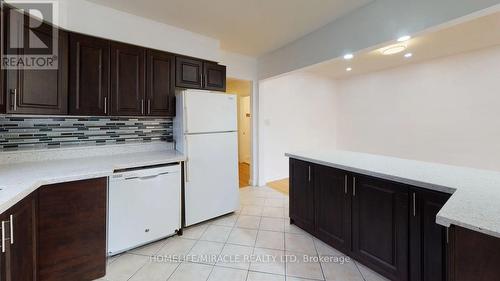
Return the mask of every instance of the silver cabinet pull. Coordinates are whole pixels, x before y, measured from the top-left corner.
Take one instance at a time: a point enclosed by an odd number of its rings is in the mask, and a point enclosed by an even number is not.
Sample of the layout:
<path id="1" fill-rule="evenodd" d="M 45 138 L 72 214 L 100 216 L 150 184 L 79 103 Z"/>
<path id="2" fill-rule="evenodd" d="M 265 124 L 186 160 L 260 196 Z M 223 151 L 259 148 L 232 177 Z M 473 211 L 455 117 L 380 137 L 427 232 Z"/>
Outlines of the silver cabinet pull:
<path id="1" fill-rule="evenodd" d="M 14 232 L 13 219 L 13 215 L 10 215 L 10 243 L 11 245 L 14 244 Z"/>
<path id="2" fill-rule="evenodd" d="M 12 88 L 11 93 L 13 96 L 13 106 L 12 104 L 13 111 L 17 111 L 17 89 L 13 89 Z"/>
<path id="3" fill-rule="evenodd" d="M 6 249 L 5 242 L 6 238 L 5 237 L 5 221 L 2 221 L 1 225 L 2 230 L 1 247 L 2 245 L 2 253 L 5 253 L 5 247 Z"/>
<path id="4" fill-rule="evenodd" d="M 356 177 L 353 177 L 353 197 L 357 196 L 356 195 Z"/>
<path id="5" fill-rule="evenodd" d="M 412 196 L 413 196 L 413 216 L 416 217 L 416 196 L 415 191 Z"/>
<path id="6" fill-rule="evenodd" d="M 308 181 L 311 182 L 311 166 L 308 166 Z"/>
<path id="7" fill-rule="evenodd" d="M 151 114 L 151 101 L 152 100 L 148 99 L 148 114 Z"/>
<path id="8" fill-rule="evenodd" d="M 347 184 L 348 186 L 347 179 L 347 175 L 345 175 L 345 185 L 344 183 L 345 194 L 349 193 L 348 192 L 348 189 Z"/>
<path id="9" fill-rule="evenodd" d="M 104 114 L 107 114 L 107 97 L 104 97 Z"/>
<path id="10" fill-rule="evenodd" d="M 144 115 L 144 99 L 141 99 L 141 114 Z"/>
<path id="11" fill-rule="evenodd" d="M 200 79 L 201 87 L 204 87 L 203 80 L 203 73 L 200 73 Z"/>

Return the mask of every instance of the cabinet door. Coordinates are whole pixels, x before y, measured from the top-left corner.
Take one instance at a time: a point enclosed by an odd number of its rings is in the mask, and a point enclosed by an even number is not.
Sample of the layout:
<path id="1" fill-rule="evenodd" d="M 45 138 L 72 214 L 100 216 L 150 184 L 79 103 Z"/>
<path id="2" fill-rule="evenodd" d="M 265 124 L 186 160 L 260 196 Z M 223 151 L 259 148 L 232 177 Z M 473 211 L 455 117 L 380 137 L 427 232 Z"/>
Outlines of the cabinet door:
<path id="1" fill-rule="evenodd" d="M 446 228 L 436 223 L 436 215 L 451 195 L 437 192 L 420 190 L 420 189 L 411 190 L 410 231 L 410 281 L 446 281 Z"/>
<path id="2" fill-rule="evenodd" d="M 452 225 L 449 230 L 449 261 L 448 268 L 450 281 L 488 281 L 499 280 L 500 272 L 500 238 L 491 236 L 460 227 Z"/>
<path id="3" fill-rule="evenodd" d="M 316 198 L 315 202 L 316 222 L 316 233 L 319 238 L 337 249 L 345 252 L 350 251 L 350 219 L 351 215 L 350 208 L 350 196 L 348 193 L 348 174 L 343 171 L 329 167 L 316 165 L 314 169 L 315 194 Z"/>
<path id="4" fill-rule="evenodd" d="M 145 78 L 146 52 L 145 48 L 120 43 L 112 42 L 111 45 L 111 114 L 122 116 L 137 116 L 145 114 Z"/>
<path id="5" fill-rule="evenodd" d="M 313 174 L 313 164 L 295 159 L 290 159 L 290 198 L 289 196 L 290 204 L 290 214 L 291 222 L 303 229 L 309 232 L 313 233 L 315 228 L 314 218 L 315 214 L 314 209 L 314 197 Z"/>
<path id="6" fill-rule="evenodd" d="M 147 114 L 154 116 L 175 116 L 175 98 L 174 75 L 174 59 L 173 55 L 167 53 L 150 50 L 148 51 L 147 66 L 147 75 L 148 79 L 147 86 Z"/>
<path id="7" fill-rule="evenodd" d="M 353 213 L 352 222 L 353 256 L 366 265 L 392 280 L 408 281 L 408 230 L 409 226 L 408 217 L 408 188 L 402 185 L 369 177 L 355 175 L 353 179 Z"/>
<path id="8" fill-rule="evenodd" d="M 36 213 L 37 208 L 36 201 L 36 196 L 30 195 L 1 215 L 1 219 L 5 228 L 6 238 L 7 236 L 5 253 L 1 253 L 1 280 L 30 281 L 36 280 L 36 270 L 37 256 L 36 252 L 37 240 Z M 11 218 L 12 220 L 12 231 L 11 228 Z"/>
<path id="9" fill-rule="evenodd" d="M 67 83 L 68 45 L 68 37 L 66 32 L 59 30 L 56 35 L 58 38 L 58 69 L 44 70 L 6 70 L 7 113 L 14 114 L 56 114 L 58 115 L 67 113 L 67 96 L 68 98 Z M 21 15 L 16 12 L 7 13 L 6 22 L 11 22 L 11 16 L 13 21 L 21 21 L 20 29 L 16 31 L 14 27 L 8 28 L 10 32 L 17 32 L 19 36 L 14 36 L 21 40 L 21 38 L 35 38 L 48 46 L 52 45 L 53 35 L 52 26 L 44 23 L 39 27 L 35 29 L 29 29 L 29 23 L 30 19 Z M 29 48 L 30 40 L 24 40 L 15 44 L 11 43 L 12 36 L 6 36 L 6 44 L 9 46 L 23 44 L 24 48 L 17 49 L 17 55 L 23 55 L 23 50 Z"/>
<path id="10" fill-rule="evenodd" d="M 200 89 L 202 88 L 203 70 L 203 62 L 199 60 L 182 57 L 176 57 L 176 86 L 178 87 L 185 88 Z"/>
<path id="11" fill-rule="evenodd" d="M 38 262 L 38 277 L 40 281 L 59 280 L 93 280 L 104 276 L 106 267 L 106 224 L 107 178 L 96 179 L 58 184 L 41 187 L 38 192 L 39 196 L 38 231 L 39 229 L 38 252 L 40 258 Z"/>
<path id="12" fill-rule="evenodd" d="M 5 72 L 3 68 L 1 66 L 0 69 L 0 113 L 5 113 L 6 107 L 5 98 L 4 79 Z M 2 28 L 5 28 L 4 21 L 5 16 L 4 15 L 4 11 L 3 6 L 0 11 L 1 14 L 0 19 L 0 30 L 1 34 L 6 34 L 4 29 Z M 5 44 L 4 40 L 3 39 L 0 43 L 1 44 Z M 0 46 L 3 48 L 6 46 Z M 5 279 L 0 279 L 3 280 Z"/>
<path id="13" fill-rule="evenodd" d="M 204 65 L 204 69 L 203 88 L 208 90 L 223 91 L 223 93 L 226 89 L 226 66 L 220 65 L 215 63 L 205 62 Z"/>
<path id="14" fill-rule="evenodd" d="M 70 33 L 70 45 L 69 88 L 69 113 L 75 115 L 105 115 L 108 113 L 109 75 L 109 64 L 110 42 L 106 40 L 78 34 Z"/>

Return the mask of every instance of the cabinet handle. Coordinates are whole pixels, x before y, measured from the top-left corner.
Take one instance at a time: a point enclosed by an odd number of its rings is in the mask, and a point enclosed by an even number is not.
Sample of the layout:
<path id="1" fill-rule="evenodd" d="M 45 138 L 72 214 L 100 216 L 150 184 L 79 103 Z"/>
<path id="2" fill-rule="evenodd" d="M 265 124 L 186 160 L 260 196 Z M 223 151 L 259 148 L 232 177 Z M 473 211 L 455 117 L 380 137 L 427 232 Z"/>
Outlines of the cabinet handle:
<path id="1" fill-rule="evenodd" d="M 2 253 L 5 253 L 5 239 L 6 241 L 5 234 L 5 221 L 2 221 L 1 225 L 2 231 L 2 238 L 1 238 Z"/>
<path id="2" fill-rule="evenodd" d="M 13 111 L 17 111 L 17 89 L 13 89 L 12 88 L 11 93 L 13 96 L 13 106 L 12 104 Z"/>
<path id="3" fill-rule="evenodd" d="M 357 196 L 356 195 L 356 177 L 353 177 L 353 197 Z"/>
<path id="4" fill-rule="evenodd" d="M 200 79 L 201 87 L 204 87 L 203 80 L 203 73 L 200 73 Z"/>
<path id="5" fill-rule="evenodd" d="M 449 227 L 447 227 L 446 230 L 446 244 L 449 244 Z"/>
<path id="6" fill-rule="evenodd" d="M 148 99 L 148 114 L 151 114 L 151 101 L 152 100 Z"/>
<path id="7" fill-rule="evenodd" d="M 107 114 L 107 97 L 104 97 L 104 114 Z"/>
<path id="8" fill-rule="evenodd" d="M 416 217 L 416 195 L 417 194 L 413 193 L 413 216 Z"/>
<path id="9" fill-rule="evenodd" d="M 311 182 L 311 166 L 308 166 L 308 181 Z"/>
<path id="10" fill-rule="evenodd" d="M 141 114 L 144 115 L 144 99 L 141 99 Z"/>
<path id="11" fill-rule="evenodd" d="M 13 219 L 13 215 L 10 215 L 10 243 L 11 245 L 14 244 L 14 230 Z"/>
<path id="12" fill-rule="evenodd" d="M 347 179 L 347 175 L 345 175 L 345 182 L 344 186 L 345 190 L 345 194 L 349 193 L 348 192 L 348 188 L 347 184 L 348 186 Z"/>

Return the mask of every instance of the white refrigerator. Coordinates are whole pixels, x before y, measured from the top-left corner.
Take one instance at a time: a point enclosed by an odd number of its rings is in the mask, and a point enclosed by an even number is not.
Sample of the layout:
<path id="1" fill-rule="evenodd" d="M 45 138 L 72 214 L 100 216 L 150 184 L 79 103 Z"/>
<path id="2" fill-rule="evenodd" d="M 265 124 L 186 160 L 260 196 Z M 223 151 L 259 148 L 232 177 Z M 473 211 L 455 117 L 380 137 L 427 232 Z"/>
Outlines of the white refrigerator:
<path id="1" fill-rule="evenodd" d="M 197 90 L 178 90 L 176 94 L 176 116 L 174 120 L 174 139 L 176 143 L 176 149 L 186 155 L 187 159 L 185 163 L 185 211 L 186 227 L 195 224 L 238 210 L 239 206 L 237 118 L 237 96 L 228 94 Z"/>

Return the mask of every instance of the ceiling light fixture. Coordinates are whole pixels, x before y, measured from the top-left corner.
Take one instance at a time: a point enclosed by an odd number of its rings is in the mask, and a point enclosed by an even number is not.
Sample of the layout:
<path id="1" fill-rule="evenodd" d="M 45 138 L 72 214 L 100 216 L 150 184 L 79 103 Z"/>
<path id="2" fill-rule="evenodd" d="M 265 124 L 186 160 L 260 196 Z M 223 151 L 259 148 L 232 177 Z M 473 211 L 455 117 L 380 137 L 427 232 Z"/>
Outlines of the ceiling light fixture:
<path id="1" fill-rule="evenodd" d="M 402 44 L 398 44 L 389 46 L 386 47 L 381 49 L 380 52 L 384 55 L 393 55 L 399 53 L 400 53 L 406 50 L 407 46 Z"/>
<path id="2" fill-rule="evenodd" d="M 410 58 L 414 55 L 411 53 L 407 53 L 403 56 L 406 58 Z"/>
<path id="3" fill-rule="evenodd" d="M 349 67 L 347 68 L 346 69 L 347 73 L 348 72 L 352 71 L 352 69 L 353 68 Z"/>
<path id="4" fill-rule="evenodd" d="M 346 60 L 350 60 L 354 58 L 354 55 L 349 53 L 350 54 L 345 54 L 343 58 Z"/>
<path id="5" fill-rule="evenodd" d="M 411 39 L 411 36 L 407 35 L 400 37 L 396 40 L 399 42 L 403 42 L 407 41 Z"/>

